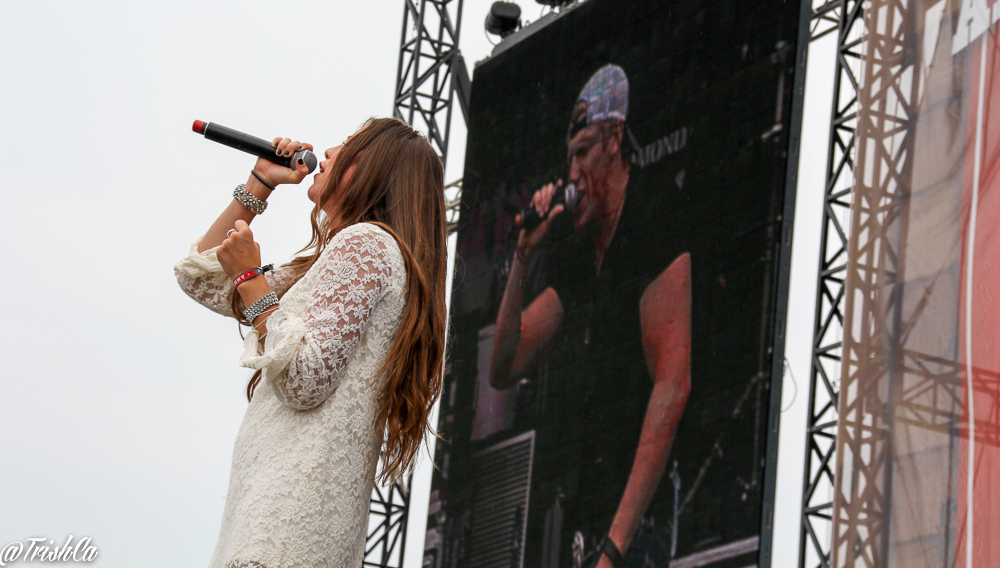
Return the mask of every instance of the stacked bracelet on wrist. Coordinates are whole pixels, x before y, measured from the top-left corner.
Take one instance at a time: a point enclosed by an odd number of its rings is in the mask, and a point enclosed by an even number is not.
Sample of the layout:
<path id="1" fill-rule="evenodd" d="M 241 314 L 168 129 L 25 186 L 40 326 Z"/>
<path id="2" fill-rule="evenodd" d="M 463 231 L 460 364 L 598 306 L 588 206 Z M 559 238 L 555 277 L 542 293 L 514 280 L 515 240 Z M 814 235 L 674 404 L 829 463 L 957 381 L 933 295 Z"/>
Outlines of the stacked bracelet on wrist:
<path id="1" fill-rule="evenodd" d="M 272 306 L 279 304 L 279 301 L 275 292 L 271 291 L 266 294 L 256 301 L 243 312 L 245 321 L 252 326 L 254 320 Z"/>
<path id="2" fill-rule="evenodd" d="M 267 207 L 266 201 L 261 200 L 245 189 L 244 184 L 239 184 L 234 191 L 233 197 L 252 213 L 259 215 L 263 213 Z"/>
<path id="3" fill-rule="evenodd" d="M 273 270 L 273 264 L 269 264 L 261 267 L 256 267 L 242 274 L 234 279 L 234 287 L 237 287 L 241 284 L 257 276 L 264 274 L 265 272 Z"/>

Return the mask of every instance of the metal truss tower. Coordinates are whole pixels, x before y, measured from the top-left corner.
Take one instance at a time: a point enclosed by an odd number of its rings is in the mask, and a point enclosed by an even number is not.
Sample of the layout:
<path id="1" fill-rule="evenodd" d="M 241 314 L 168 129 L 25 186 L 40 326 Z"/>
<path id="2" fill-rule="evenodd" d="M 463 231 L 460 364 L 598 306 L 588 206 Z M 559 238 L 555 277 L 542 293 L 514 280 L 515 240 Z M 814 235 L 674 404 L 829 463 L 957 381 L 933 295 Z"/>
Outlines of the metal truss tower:
<path id="1" fill-rule="evenodd" d="M 839 405 L 832 527 L 829 555 L 831 566 L 874 567 L 887 566 L 888 516 L 891 505 L 891 477 L 896 397 L 893 386 L 902 383 L 901 350 L 905 344 L 902 297 L 905 274 L 905 246 L 909 217 L 906 196 L 912 183 L 913 124 L 916 113 L 919 73 L 914 73 L 915 50 L 905 48 L 913 39 L 913 3 L 906 0 L 872 0 L 863 16 L 867 50 L 857 97 L 860 112 L 855 131 L 853 202 L 844 282 L 841 291 L 844 312 L 852 318 L 852 330 L 843 330 L 841 384 L 837 399 Z"/>
<path id="2" fill-rule="evenodd" d="M 894 466 L 901 448 L 894 448 L 894 440 L 908 440 L 933 433 L 953 440 L 968 435 L 967 417 L 960 416 L 965 378 L 958 362 L 923 353 L 913 334 L 928 302 L 934 283 L 925 287 L 922 299 L 903 305 L 910 191 L 913 167 L 914 122 L 920 98 L 919 50 L 913 49 L 918 17 L 916 3 L 906 0 L 837 0 L 815 11 L 817 19 L 836 20 L 839 33 L 819 271 L 809 407 L 799 566 L 873 568 L 889 565 Z M 991 402 L 987 418 L 976 421 L 977 442 L 1000 445 L 1000 431 L 995 422 L 1000 414 L 1000 378 L 997 373 L 974 369 L 971 383 L 976 396 Z M 844 314 L 850 314 L 853 328 L 844 332 Z M 902 552 L 892 562 L 905 564 Z"/>
<path id="3" fill-rule="evenodd" d="M 399 483 L 387 488 L 376 485 L 371 496 L 365 555 L 362 568 L 401 568 L 403 564 L 403 557 L 406 534 L 409 499 L 409 494 Z"/>
<path id="4" fill-rule="evenodd" d="M 856 170 L 843 313 L 852 315 L 851 329 L 844 333 L 839 428 L 836 442 L 835 501 L 830 559 L 832 566 L 875 568 L 890 565 L 909 565 L 906 547 L 898 544 L 889 520 L 902 518 L 906 500 L 901 490 L 899 503 L 893 504 L 894 480 L 912 479 L 914 465 L 939 458 L 919 457 L 929 446 L 948 446 L 954 460 L 958 440 L 970 437 L 969 416 L 962 410 L 964 395 L 974 396 L 987 411 L 975 423 L 976 443 L 1000 445 L 997 422 L 1000 411 L 1000 376 L 986 369 L 964 369 L 957 354 L 946 357 L 925 352 L 927 340 L 916 330 L 936 325 L 934 320 L 920 325 L 934 289 L 935 281 L 914 285 L 922 273 L 919 266 L 907 273 L 909 223 L 912 189 L 924 180 L 913 180 L 916 117 L 931 85 L 921 85 L 921 59 L 918 4 L 908 0 L 871 0 L 864 15 L 867 45 L 858 102 L 863 111 L 856 127 Z M 941 565 L 950 565 L 955 534 L 945 511 L 941 527 L 920 537 L 941 537 Z M 921 296 L 904 299 L 904 289 L 922 289 Z M 946 487 L 950 493 L 950 481 L 928 480 Z M 930 559 L 923 550 L 919 557 Z"/>
<path id="5" fill-rule="evenodd" d="M 426 135 L 446 166 L 447 161 L 453 101 L 457 98 L 464 119 L 467 112 L 470 87 L 469 75 L 458 47 L 460 34 L 463 0 L 405 0 L 399 60 L 392 115 L 407 122 Z M 389 487 L 374 487 L 371 499 L 364 568 L 402 568 L 409 507 L 409 493 L 400 483 Z M 445 186 L 450 234 L 457 226 L 461 180 Z"/>
<path id="6" fill-rule="evenodd" d="M 458 46 L 463 4 L 463 0 L 405 0 L 402 36 L 393 111 L 395 117 L 404 120 L 426 134 L 445 164 L 447 159 L 452 111 L 453 95 L 457 94 L 463 116 L 467 113 L 470 79 Z"/>
<path id="7" fill-rule="evenodd" d="M 864 33 L 863 0 L 833 0 L 813 7 L 812 41 L 835 31 L 837 39 L 833 103 L 828 151 L 816 302 L 814 338 L 808 400 L 805 476 L 803 489 L 799 564 L 802 568 L 825 567 L 830 565 L 835 460 L 838 422 L 844 307 L 844 284 L 847 267 L 850 211 L 853 200 L 853 179 L 859 81 Z"/>
<path id="8" fill-rule="evenodd" d="M 471 83 L 459 45 L 463 0 L 405 0 L 401 43 L 394 99 L 393 115 L 405 121 L 426 134 L 441 157 L 443 164 L 447 165 L 453 102 L 457 98 L 464 119 L 467 115 Z M 454 232 L 457 227 L 461 185 L 461 180 L 446 185 L 449 233 Z"/>

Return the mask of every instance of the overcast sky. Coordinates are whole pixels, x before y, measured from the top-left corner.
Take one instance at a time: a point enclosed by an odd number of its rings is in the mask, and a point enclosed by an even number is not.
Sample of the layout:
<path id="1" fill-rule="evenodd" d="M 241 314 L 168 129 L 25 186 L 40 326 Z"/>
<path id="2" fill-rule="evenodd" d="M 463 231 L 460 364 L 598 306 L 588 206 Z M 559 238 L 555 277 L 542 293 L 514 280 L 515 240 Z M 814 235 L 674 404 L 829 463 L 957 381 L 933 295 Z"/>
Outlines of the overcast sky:
<path id="1" fill-rule="evenodd" d="M 0 328 L 0 545 L 40 535 L 63 543 L 68 535 L 90 536 L 100 552 L 93 566 L 150 568 L 206 565 L 216 542 L 227 487 L 233 443 L 247 404 L 243 393 L 249 372 L 236 364 L 243 347 L 235 325 L 194 303 L 179 290 L 171 269 L 230 200 L 233 187 L 245 181 L 255 159 L 207 141 L 191 132 L 193 119 L 217 122 L 265 138 L 282 135 L 314 143 L 319 150 L 339 143 L 371 115 L 391 115 L 403 8 L 402 0 L 266 2 L 252 1 L 89 2 L 35 0 L 0 4 L 0 173 L 0 231 L 5 323 Z M 285 263 L 308 239 L 310 206 L 303 187 L 284 186 L 271 197 L 269 210 L 252 225 L 265 262 Z M 492 49 L 481 26 L 490 1 L 466 0 L 461 47 L 470 68 Z M 460 178 L 465 129 L 457 119 L 446 181 Z M 542 8 L 531 0 L 520 0 L 526 19 L 536 19 Z M 801 464 L 786 477 L 787 484 L 801 484 Z M 798 536 L 783 543 L 793 558 Z M 819 117 L 829 117 L 829 103 L 818 106 Z M 807 281 L 804 306 L 810 312 L 811 294 Z M 808 366 L 797 372 L 801 391 Z M 796 530 L 793 507 L 787 530 Z"/>

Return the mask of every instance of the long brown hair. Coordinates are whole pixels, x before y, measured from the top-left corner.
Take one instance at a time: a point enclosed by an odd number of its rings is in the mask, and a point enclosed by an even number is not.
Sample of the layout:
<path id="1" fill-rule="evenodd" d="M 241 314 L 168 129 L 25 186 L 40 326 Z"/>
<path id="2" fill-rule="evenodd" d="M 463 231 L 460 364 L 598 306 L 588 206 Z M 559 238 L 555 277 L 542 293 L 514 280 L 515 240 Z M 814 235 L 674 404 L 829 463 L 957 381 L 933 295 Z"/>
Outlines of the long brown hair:
<path id="1" fill-rule="evenodd" d="M 295 258 L 286 265 L 291 274 L 287 287 L 277 292 L 281 295 L 310 269 L 330 241 L 340 230 L 359 222 L 373 222 L 386 229 L 396 240 L 404 258 L 407 274 L 407 299 L 399 329 L 385 361 L 373 380 L 385 373 L 386 379 L 379 393 L 380 411 L 376 424 L 385 424 L 384 454 L 380 483 L 397 482 L 405 476 L 425 434 L 430 432 L 429 415 L 433 404 L 440 395 L 445 347 L 446 306 L 445 297 L 447 231 L 441 161 L 426 138 L 405 123 L 395 118 L 368 119 L 363 128 L 347 141 L 336 158 L 326 187 L 322 188 L 311 216 L 312 238 L 301 252 L 312 251 Z M 247 385 L 247 397 L 249 401 L 261 377 L 258 370 Z M 240 297 L 234 293 L 231 301 L 235 314 L 242 314 Z M 333 220 L 322 212 L 332 205 L 339 217 Z M 355 170 L 345 181 L 345 174 L 353 163 Z"/>

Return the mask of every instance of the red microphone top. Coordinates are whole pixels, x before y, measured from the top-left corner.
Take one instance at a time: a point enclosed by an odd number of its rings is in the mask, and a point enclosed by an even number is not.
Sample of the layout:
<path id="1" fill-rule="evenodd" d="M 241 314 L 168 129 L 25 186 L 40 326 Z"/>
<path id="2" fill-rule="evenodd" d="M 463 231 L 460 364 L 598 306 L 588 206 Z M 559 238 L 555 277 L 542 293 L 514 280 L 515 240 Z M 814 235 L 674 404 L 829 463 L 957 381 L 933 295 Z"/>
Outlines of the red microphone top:
<path id="1" fill-rule="evenodd" d="M 206 123 L 200 120 L 195 120 L 193 124 L 193 131 L 200 134 L 203 134 L 204 127 Z"/>

